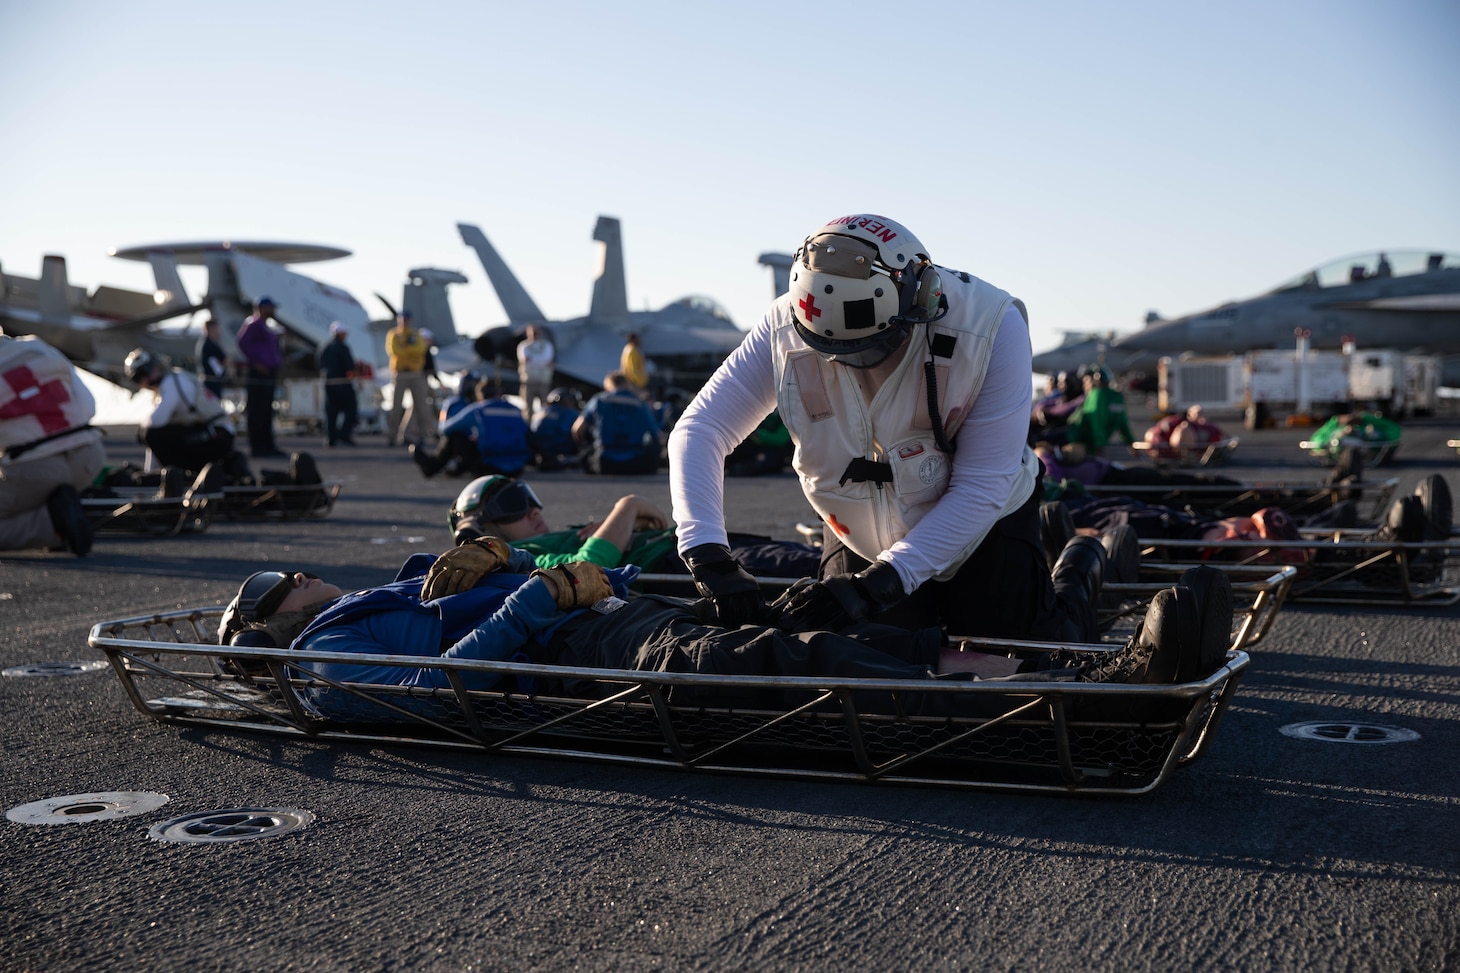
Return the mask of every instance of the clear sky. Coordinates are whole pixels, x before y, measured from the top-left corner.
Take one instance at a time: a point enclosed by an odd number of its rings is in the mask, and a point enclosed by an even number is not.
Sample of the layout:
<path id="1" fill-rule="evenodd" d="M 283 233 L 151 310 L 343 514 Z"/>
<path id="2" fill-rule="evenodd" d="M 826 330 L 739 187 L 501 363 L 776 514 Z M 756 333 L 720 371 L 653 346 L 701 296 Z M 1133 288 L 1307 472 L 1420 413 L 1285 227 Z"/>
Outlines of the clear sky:
<path id="1" fill-rule="evenodd" d="M 378 318 L 413 266 L 456 268 L 472 280 L 451 290 L 459 330 L 470 335 L 506 320 L 456 222 L 479 223 L 546 314 L 565 318 L 586 312 L 598 254 L 590 235 L 599 213 L 621 218 L 631 307 L 658 307 L 691 292 L 717 298 L 743 329 L 758 320 L 772 292 L 760 252 L 793 250 L 816 225 L 854 211 L 882 213 L 909 226 L 940 263 L 974 273 L 1026 299 L 1039 352 L 1066 330 L 1133 330 L 1151 308 L 1169 316 L 1260 292 L 1333 258 L 1384 248 L 1460 249 L 1460 4 L 1452 0 L 1239 0 L 1235 2 L 822 3 L 370 2 L 6 0 L 0 12 L 0 262 L 10 272 L 36 277 L 43 253 L 66 255 L 73 283 L 151 289 L 149 268 L 106 256 L 111 246 L 212 239 L 264 239 L 339 245 L 354 256 L 300 269 L 350 291 Z"/>

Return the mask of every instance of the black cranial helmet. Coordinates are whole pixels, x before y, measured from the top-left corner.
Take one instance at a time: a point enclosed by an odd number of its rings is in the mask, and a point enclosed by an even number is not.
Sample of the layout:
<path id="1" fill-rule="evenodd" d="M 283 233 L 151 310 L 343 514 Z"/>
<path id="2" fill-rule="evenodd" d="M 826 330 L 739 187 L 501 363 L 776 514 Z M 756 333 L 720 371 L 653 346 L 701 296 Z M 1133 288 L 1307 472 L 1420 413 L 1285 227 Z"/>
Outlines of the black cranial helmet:
<path id="1" fill-rule="evenodd" d="M 124 362 L 124 371 L 127 378 L 134 383 L 140 384 L 145 379 L 149 378 L 157 367 L 157 359 L 152 353 L 142 348 L 138 348 L 129 353 Z"/>
<path id="2" fill-rule="evenodd" d="M 293 588 L 293 572 L 273 571 L 261 571 L 253 574 L 243 583 L 238 593 L 225 610 L 219 622 L 219 644 L 228 644 L 233 637 L 260 619 L 267 618 L 275 612 Z"/>

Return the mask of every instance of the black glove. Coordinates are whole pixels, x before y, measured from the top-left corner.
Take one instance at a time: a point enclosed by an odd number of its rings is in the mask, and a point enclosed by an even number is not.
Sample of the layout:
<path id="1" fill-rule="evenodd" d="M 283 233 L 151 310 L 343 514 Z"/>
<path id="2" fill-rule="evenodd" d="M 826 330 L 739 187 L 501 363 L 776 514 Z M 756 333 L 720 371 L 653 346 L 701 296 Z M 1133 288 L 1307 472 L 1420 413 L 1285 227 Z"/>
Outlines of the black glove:
<path id="1" fill-rule="evenodd" d="M 823 630 L 834 631 L 880 613 L 903 599 L 905 595 L 900 578 L 894 568 L 887 562 L 879 561 L 863 571 L 853 575 L 835 575 L 790 591 L 784 601 L 779 606 L 782 627 L 794 632 Z"/>
<path id="2" fill-rule="evenodd" d="M 718 544 L 703 544 L 686 551 L 682 556 L 701 595 L 713 604 L 718 622 L 721 626 L 734 627 L 759 622 L 764 618 L 765 606 L 758 582 L 737 563 L 727 546 Z"/>

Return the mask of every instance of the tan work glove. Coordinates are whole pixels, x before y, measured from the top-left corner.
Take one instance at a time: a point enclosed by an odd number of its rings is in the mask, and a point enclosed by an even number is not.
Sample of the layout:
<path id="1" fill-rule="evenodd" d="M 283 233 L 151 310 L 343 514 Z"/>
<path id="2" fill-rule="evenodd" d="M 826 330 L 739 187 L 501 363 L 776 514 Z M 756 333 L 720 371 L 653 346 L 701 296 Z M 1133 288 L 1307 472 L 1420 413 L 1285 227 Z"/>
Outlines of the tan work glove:
<path id="1" fill-rule="evenodd" d="M 421 598 L 426 601 L 472 589 L 485 576 L 502 568 L 509 560 L 511 553 L 509 546 L 498 537 L 480 537 L 464 543 L 442 554 L 431 567 L 423 583 Z"/>
<path id="2" fill-rule="evenodd" d="M 602 566 L 584 560 L 562 564 L 546 570 L 533 571 L 532 577 L 541 577 L 546 581 L 559 608 L 565 611 L 589 607 L 599 601 L 612 596 L 613 590 Z"/>

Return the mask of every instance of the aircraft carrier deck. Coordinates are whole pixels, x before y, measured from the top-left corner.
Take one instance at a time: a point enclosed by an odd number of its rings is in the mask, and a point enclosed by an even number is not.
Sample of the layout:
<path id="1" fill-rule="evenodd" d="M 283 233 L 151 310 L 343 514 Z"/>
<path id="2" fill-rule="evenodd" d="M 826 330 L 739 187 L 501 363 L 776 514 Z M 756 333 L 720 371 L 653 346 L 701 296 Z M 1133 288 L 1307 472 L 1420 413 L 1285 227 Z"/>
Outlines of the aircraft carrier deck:
<path id="1" fill-rule="evenodd" d="M 96 620 L 228 601 L 245 574 L 264 567 L 311 569 L 348 588 L 387 580 L 408 553 L 446 547 L 445 509 L 465 481 L 422 478 L 407 456 L 371 436 L 356 450 L 322 450 L 316 438 L 281 437 L 283 449 L 308 449 L 343 490 L 328 517 L 313 520 L 215 521 L 203 533 L 165 538 L 99 537 L 91 557 L 27 551 L 0 556 L 0 668 L 29 667 L 54 674 L 1 678 L 0 805 L 10 809 L 73 795 L 166 794 L 166 804 L 136 815 L 0 826 L 0 905 L 5 923 L 0 969 L 393 970 L 551 969 L 800 970 L 1440 970 L 1460 967 L 1460 608 L 1284 607 L 1254 658 L 1208 754 L 1150 795 L 1126 799 L 1043 797 L 723 777 L 431 750 L 295 741 L 150 722 L 136 711 L 85 639 Z M 181 843 L 148 840 L 151 826 L 185 814 L 235 808 L 293 809 L 313 816 L 302 829 L 267 840 Z M 572 472 L 532 476 L 555 527 L 583 521 L 628 491 L 668 507 L 668 477 L 596 478 Z M 728 481 L 731 526 L 791 540 L 809 511 L 791 475 Z M 1460 419 L 1410 421 L 1403 449 L 1381 475 L 1402 477 L 1401 491 L 1438 470 L 1460 496 L 1460 458 L 1447 445 Z M 1304 429 L 1246 433 L 1228 472 L 1242 478 L 1320 479 L 1325 471 L 1297 451 Z M 106 440 L 113 461 L 141 459 L 131 430 L 114 430 Z"/>

